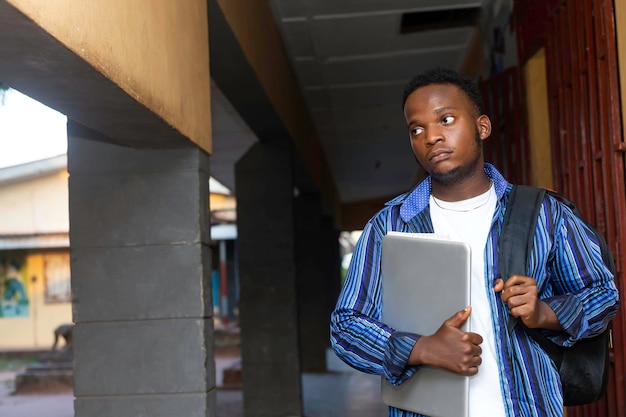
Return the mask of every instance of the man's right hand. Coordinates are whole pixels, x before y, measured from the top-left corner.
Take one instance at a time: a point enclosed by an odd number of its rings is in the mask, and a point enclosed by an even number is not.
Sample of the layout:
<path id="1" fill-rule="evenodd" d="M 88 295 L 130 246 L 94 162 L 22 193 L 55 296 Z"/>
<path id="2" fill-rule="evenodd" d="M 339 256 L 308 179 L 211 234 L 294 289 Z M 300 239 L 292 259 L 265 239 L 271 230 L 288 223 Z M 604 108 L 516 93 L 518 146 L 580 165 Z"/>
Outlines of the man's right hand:
<path id="1" fill-rule="evenodd" d="M 426 336 L 421 336 L 414 346 L 409 357 L 408 364 L 413 365 L 426 365 L 441 368 L 461 375 L 470 376 L 474 375 L 478 372 L 478 368 L 482 361 L 481 356 L 482 350 L 480 346 L 484 339 L 479 334 L 463 331 L 459 329 L 468 318 L 471 312 L 471 306 L 467 308 L 458 312 L 444 322 L 434 335 Z"/>

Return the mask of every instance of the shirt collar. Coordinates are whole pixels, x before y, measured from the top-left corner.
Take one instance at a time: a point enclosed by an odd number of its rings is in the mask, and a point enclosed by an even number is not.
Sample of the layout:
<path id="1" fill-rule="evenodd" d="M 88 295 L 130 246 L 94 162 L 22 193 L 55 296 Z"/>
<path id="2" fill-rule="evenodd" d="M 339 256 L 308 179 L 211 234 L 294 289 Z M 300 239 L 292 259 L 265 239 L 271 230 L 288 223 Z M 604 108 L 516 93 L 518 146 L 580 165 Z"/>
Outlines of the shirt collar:
<path id="1" fill-rule="evenodd" d="M 428 206 L 431 192 L 431 177 L 427 176 L 410 192 L 402 195 L 386 203 L 387 206 L 401 205 L 400 210 L 400 215 L 403 221 L 407 222 L 414 217 Z M 484 167 L 486 175 L 494 182 L 494 188 L 498 198 L 501 199 L 506 190 L 508 183 L 493 165 L 485 162 Z"/>

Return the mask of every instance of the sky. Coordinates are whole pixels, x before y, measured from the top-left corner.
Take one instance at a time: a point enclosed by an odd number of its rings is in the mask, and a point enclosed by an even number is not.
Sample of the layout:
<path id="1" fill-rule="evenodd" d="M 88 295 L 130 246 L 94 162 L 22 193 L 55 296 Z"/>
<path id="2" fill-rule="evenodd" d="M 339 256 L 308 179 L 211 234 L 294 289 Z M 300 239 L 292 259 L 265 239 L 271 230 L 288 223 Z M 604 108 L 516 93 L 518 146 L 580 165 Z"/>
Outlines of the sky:
<path id="1" fill-rule="evenodd" d="M 9 89 L 4 96 L 4 102 L 0 92 L 0 169 L 7 167 L 47 158 L 67 153 L 67 135 L 66 126 L 67 120 L 66 116 L 13 89 Z M 211 177 L 210 182 L 210 187 L 213 192 L 230 194 L 230 190 Z"/>
<path id="2" fill-rule="evenodd" d="M 58 155 L 65 154 L 67 150 L 66 116 L 32 99 L 16 90 L 11 89 L 6 92 L 3 102 L 0 92 L 0 168 L 17 165 Z"/>

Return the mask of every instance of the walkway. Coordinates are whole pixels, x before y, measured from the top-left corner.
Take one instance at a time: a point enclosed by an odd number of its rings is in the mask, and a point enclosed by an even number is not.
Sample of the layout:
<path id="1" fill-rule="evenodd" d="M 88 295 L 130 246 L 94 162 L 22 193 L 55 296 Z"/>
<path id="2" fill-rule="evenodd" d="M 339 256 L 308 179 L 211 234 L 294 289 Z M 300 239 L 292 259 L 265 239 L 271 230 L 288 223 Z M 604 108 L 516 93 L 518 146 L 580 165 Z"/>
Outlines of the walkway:
<path id="1" fill-rule="evenodd" d="M 304 415 L 310 417 L 383 417 L 387 415 L 387 410 L 380 400 L 380 381 L 378 377 L 348 370 L 340 365 L 334 364 L 336 370 L 322 374 L 303 374 L 303 387 Z M 14 373 L 4 372 L 0 374 L 0 417 L 73 417 L 73 397 L 71 393 L 63 394 L 11 395 Z M 217 390 L 217 417 L 243 417 L 242 391 L 238 390 Z M 221 386 L 221 371 L 239 358 L 232 357 L 216 357 L 217 379 L 218 386 Z"/>

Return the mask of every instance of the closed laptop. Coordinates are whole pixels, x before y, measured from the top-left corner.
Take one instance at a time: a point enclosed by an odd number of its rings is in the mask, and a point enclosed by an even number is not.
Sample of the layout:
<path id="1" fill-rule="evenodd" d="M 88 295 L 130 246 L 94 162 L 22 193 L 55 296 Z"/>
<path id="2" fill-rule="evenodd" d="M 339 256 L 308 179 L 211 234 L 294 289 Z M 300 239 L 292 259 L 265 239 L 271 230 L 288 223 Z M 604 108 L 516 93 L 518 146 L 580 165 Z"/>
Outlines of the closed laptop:
<path id="1" fill-rule="evenodd" d="M 466 243 L 448 240 L 434 239 L 432 234 L 403 233 L 391 232 L 382 239 L 382 282 L 383 322 L 399 331 L 428 335 L 434 334 L 444 321 L 470 304 L 470 247 Z M 438 368 L 423 367 L 400 386 L 394 386 L 382 378 L 382 399 L 388 405 L 434 417 L 466 417 L 468 413 L 468 400 L 469 378 Z M 469 332 L 469 320 L 461 328 Z"/>

